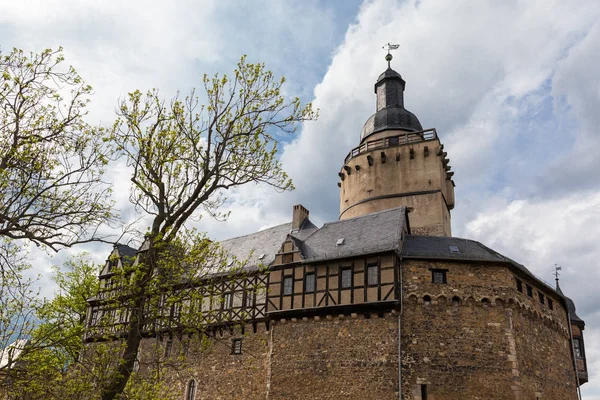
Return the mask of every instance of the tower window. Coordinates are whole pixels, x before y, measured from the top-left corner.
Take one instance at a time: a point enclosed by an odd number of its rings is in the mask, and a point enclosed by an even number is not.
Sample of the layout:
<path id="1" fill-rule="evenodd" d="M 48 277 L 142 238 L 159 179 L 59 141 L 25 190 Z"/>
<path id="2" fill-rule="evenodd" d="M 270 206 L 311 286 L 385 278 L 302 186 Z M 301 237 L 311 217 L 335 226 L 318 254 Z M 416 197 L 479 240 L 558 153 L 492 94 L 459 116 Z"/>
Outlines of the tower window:
<path id="1" fill-rule="evenodd" d="M 293 292 L 293 277 L 291 276 L 285 276 L 283 280 L 283 295 L 291 295 Z"/>
<path id="2" fill-rule="evenodd" d="M 539 292 L 538 293 L 538 297 L 541 304 L 544 304 L 545 300 L 544 302 L 544 294 L 543 294 Z"/>
<path id="3" fill-rule="evenodd" d="M 340 285 L 342 289 L 350 288 L 352 285 L 352 271 L 350 268 L 346 268 L 341 270 L 341 283 Z"/>
<path id="4" fill-rule="evenodd" d="M 377 264 L 371 264 L 367 266 L 367 283 L 369 286 L 378 285 L 379 283 L 379 268 Z"/>
<path id="5" fill-rule="evenodd" d="M 533 291 L 531 286 L 530 285 L 526 285 L 527 293 L 527 294 L 529 297 L 533 297 Z"/>
<path id="6" fill-rule="evenodd" d="M 305 277 L 305 292 L 308 293 L 313 293 L 315 290 L 315 274 L 313 273 L 307 273 Z"/>
<path id="7" fill-rule="evenodd" d="M 429 295 L 425 295 L 423 298 L 423 301 L 425 305 L 431 305 L 431 303 L 432 301 L 430 296 Z"/>
<path id="8" fill-rule="evenodd" d="M 236 355 L 242 354 L 242 339 L 233 339 L 232 342 L 232 349 L 231 354 Z"/>
<path id="9" fill-rule="evenodd" d="M 441 284 L 446 284 L 447 282 L 447 278 L 446 274 L 447 270 L 436 269 L 432 269 L 432 283 Z"/>
<path id="10" fill-rule="evenodd" d="M 548 307 L 551 310 L 553 310 L 553 301 L 549 298 L 547 299 Z"/>
<path id="11" fill-rule="evenodd" d="M 521 280 L 517 279 L 516 280 L 517 290 L 522 293 L 523 293 L 523 285 Z"/>

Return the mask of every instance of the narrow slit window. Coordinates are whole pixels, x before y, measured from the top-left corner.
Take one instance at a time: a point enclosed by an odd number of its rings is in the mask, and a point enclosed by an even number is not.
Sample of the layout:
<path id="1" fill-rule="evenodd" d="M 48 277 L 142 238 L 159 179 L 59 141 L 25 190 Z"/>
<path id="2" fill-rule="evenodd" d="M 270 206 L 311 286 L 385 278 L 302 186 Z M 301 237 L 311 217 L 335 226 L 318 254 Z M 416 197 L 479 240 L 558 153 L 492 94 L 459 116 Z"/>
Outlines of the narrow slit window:
<path id="1" fill-rule="evenodd" d="M 553 310 L 553 302 L 552 300 L 548 298 L 547 300 L 548 308 L 551 310 Z"/>
<path id="2" fill-rule="evenodd" d="M 352 271 L 350 268 L 346 268 L 341 270 L 341 285 L 340 285 L 342 289 L 350 288 L 352 285 Z"/>
<path id="3" fill-rule="evenodd" d="M 427 400 L 427 385 L 423 384 L 421 386 L 421 400 Z"/>
<path id="4" fill-rule="evenodd" d="M 226 293 L 223 298 L 223 309 L 230 309 L 232 305 L 232 294 L 230 293 Z"/>
<path id="5" fill-rule="evenodd" d="M 544 304 L 545 302 L 545 297 L 543 293 L 538 292 L 538 297 L 541 304 Z"/>
<path id="6" fill-rule="evenodd" d="M 523 293 L 523 284 L 521 280 L 517 279 L 516 280 L 517 290 L 521 293 Z"/>
<path id="7" fill-rule="evenodd" d="M 283 278 L 283 295 L 291 295 L 293 292 L 293 278 L 292 276 L 288 276 Z"/>
<path id="8" fill-rule="evenodd" d="M 305 292 L 308 293 L 313 293 L 315 290 L 315 274 L 313 273 L 307 273 L 305 277 Z"/>
<path id="9" fill-rule="evenodd" d="M 174 341 L 170 340 L 166 342 L 165 351 L 165 357 L 170 357 L 171 355 L 172 350 L 173 342 Z"/>
<path id="10" fill-rule="evenodd" d="M 583 358 L 583 352 L 581 344 L 581 339 L 577 338 L 573 338 L 573 345 L 576 358 Z"/>
<path id="11" fill-rule="evenodd" d="M 371 264 L 367 266 L 367 284 L 370 286 L 374 286 L 379 284 L 379 266 L 376 264 Z"/>
<path id="12" fill-rule="evenodd" d="M 195 380 L 192 379 L 188 384 L 186 400 L 195 400 L 196 388 L 196 384 Z"/>

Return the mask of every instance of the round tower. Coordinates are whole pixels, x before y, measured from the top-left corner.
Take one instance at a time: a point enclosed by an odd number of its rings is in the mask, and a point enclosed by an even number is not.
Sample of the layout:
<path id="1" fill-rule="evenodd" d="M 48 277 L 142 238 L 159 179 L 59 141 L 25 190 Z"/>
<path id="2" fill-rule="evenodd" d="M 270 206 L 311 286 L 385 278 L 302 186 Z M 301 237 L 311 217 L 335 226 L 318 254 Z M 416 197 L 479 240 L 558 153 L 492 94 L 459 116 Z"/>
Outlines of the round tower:
<path id="1" fill-rule="evenodd" d="M 339 173 L 340 179 L 340 219 L 346 219 L 401 206 L 407 206 L 410 211 L 410 225 L 413 234 L 444 236 L 451 236 L 450 211 L 454 206 L 454 184 L 448 159 L 435 129 L 423 129 L 417 117 L 404 107 L 404 92 L 406 84 L 399 73 L 389 67 L 391 55 L 387 54 L 388 69 L 379 76 L 374 87 L 376 98 L 376 112 L 368 118 L 362 129 L 359 146 L 349 152 Z"/>

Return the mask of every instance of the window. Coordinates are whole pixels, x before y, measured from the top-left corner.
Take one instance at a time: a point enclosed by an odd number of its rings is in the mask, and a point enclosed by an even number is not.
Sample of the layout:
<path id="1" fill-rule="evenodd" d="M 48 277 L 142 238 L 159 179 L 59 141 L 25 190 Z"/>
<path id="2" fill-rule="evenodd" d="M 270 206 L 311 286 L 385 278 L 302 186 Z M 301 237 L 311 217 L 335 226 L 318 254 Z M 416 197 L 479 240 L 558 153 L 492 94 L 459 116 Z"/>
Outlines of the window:
<path id="1" fill-rule="evenodd" d="M 451 253 L 456 253 L 454 254 L 460 253 L 460 251 L 458 247 L 459 246 L 452 245 L 448 247 L 450 248 L 449 249 Z"/>
<path id="2" fill-rule="evenodd" d="M 583 358 L 583 350 L 582 343 L 580 338 L 573 338 L 573 345 L 576 358 Z"/>
<path id="3" fill-rule="evenodd" d="M 225 309 L 230 309 L 232 305 L 232 294 L 230 293 L 226 293 L 225 295 L 224 293 L 222 308 Z"/>
<path id="4" fill-rule="evenodd" d="M 538 293 L 538 297 L 541 304 L 542 304 L 546 303 L 544 301 L 544 294 L 543 294 L 539 292 Z"/>
<path id="5" fill-rule="evenodd" d="M 422 384 L 421 387 L 421 400 L 427 400 L 427 385 Z"/>
<path id="6" fill-rule="evenodd" d="M 552 300 L 548 298 L 547 300 L 548 306 L 549 309 L 552 310 L 553 310 L 553 302 Z"/>
<path id="7" fill-rule="evenodd" d="M 245 306 L 246 308 L 250 308 L 254 307 L 255 303 L 255 297 L 256 293 L 255 290 L 247 290 L 246 293 L 245 302 Z"/>
<path id="8" fill-rule="evenodd" d="M 293 292 L 293 277 L 291 276 L 285 276 L 283 280 L 283 295 L 291 295 Z"/>
<path id="9" fill-rule="evenodd" d="M 377 264 L 371 264 L 367 266 L 367 283 L 369 286 L 378 285 L 379 283 L 379 268 Z"/>
<path id="10" fill-rule="evenodd" d="M 438 284 L 445 284 L 447 283 L 446 270 L 432 269 L 432 282 Z"/>
<path id="11" fill-rule="evenodd" d="M 236 355 L 242 354 L 242 339 L 232 339 L 232 347 L 231 354 Z"/>
<path id="12" fill-rule="evenodd" d="M 341 283 L 340 285 L 342 289 L 350 288 L 352 285 L 352 271 L 350 268 L 346 268 L 341 270 Z"/>
<path id="13" fill-rule="evenodd" d="M 172 350 L 173 342 L 174 341 L 170 340 L 166 342 L 165 351 L 165 357 L 170 357 L 171 355 Z"/>
<path id="14" fill-rule="evenodd" d="M 186 400 L 195 400 L 196 389 L 196 385 L 195 380 L 194 381 L 193 379 L 189 381 L 187 389 L 187 393 Z"/>
<path id="15" fill-rule="evenodd" d="M 313 273 L 309 273 L 305 275 L 305 292 L 307 293 L 311 293 L 315 291 L 315 274 Z"/>
<path id="16" fill-rule="evenodd" d="M 521 280 L 517 279 L 516 278 L 517 290 L 522 293 L 523 293 L 523 285 Z"/>
<path id="17" fill-rule="evenodd" d="M 533 293 L 532 288 L 530 285 L 526 285 L 527 293 L 527 294 L 529 297 L 533 297 Z"/>
<path id="18" fill-rule="evenodd" d="M 455 306 L 459 306 L 461 302 L 460 298 L 458 296 L 454 296 L 452 299 L 452 305 Z"/>
<path id="19" fill-rule="evenodd" d="M 395 136 L 397 137 L 390 137 L 389 140 L 389 145 L 391 146 L 395 146 L 399 145 L 399 137 Z"/>
<path id="20" fill-rule="evenodd" d="M 423 301 L 425 305 L 430 305 L 432 300 L 431 301 L 431 297 L 429 295 L 425 295 L 423 298 Z"/>
<path id="21" fill-rule="evenodd" d="M 482 298 L 481 302 L 484 307 L 486 307 L 490 305 L 490 300 L 487 298 Z"/>

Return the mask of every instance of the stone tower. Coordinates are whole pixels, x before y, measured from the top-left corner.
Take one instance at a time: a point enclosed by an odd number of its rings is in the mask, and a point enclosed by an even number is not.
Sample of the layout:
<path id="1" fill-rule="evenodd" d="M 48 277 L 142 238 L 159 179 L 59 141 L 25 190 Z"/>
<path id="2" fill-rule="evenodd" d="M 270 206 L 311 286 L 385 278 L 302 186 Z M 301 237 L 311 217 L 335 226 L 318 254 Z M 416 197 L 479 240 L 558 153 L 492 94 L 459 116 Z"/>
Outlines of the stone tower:
<path id="1" fill-rule="evenodd" d="M 454 184 L 448 158 L 435 129 L 423 129 L 417 117 L 404 107 L 404 97 L 405 83 L 400 74 L 392 69 L 388 65 L 388 69 L 379 76 L 375 84 L 376 104 L 376 112 L 367 120 L 362 129 L 359 146 L 350 151 L 339 174 L 340 178 L 340 220 L 361 216 L 401 206 L 407 206 L 410 211 L 411 230 L 413 234 L 441 236 L 451 236 L 450 210 L 454 207 Z"/>

